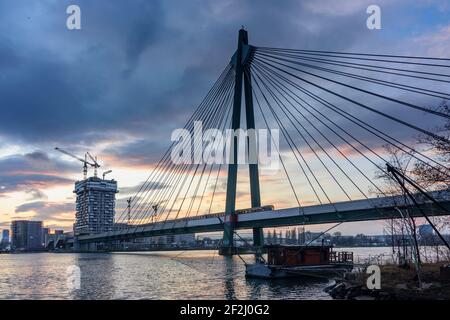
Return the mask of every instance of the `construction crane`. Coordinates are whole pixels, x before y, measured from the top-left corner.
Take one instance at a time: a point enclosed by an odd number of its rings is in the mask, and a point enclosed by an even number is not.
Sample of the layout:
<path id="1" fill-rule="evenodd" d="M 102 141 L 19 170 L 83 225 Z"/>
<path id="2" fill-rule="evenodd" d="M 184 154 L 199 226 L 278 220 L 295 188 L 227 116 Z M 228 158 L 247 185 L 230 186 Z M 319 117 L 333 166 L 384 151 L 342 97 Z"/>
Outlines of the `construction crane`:
<path id="1" fill-rule="evenodd" d="M 97 177 L 97 170 L 100 166 L 97 161 L 97 156 L 93 157 L 89 152 L 86 152 L 86 153 L 93 162 L 93 163 L 94 164 L 90 165 L 94 167 L 94 177 Z"/>
<path id="2" fill-rule="evenodd" d="M 157 213 L 160 203 L 156 203 L 158 204 L 152 205 L 153 214 L 152 212 L 151 217 L 151 223 L 154 223 L 154 221 L 156 217 Z"/>
<path id="3" fill-rule="evenodd" d="M 87 156 L 89 155 L 90 157 L 89 153 L 86 153 L 84 157 L 84 159 L 71 153 L 64 150 L 60 148 L 56 147 L 55 146 L 55 150 L 56 150 L 73 158 L 78 160 L 83 163 L 83 176 L 85 181 L 87 178 L 87 173 L 88 165 L 95 168 L 95 169 L 101 166 L 95 161 L 95 163 L 92 163 L 87 160 Z"/>
<path id="4" fill-rule="evenodd" d="M 112 170 L 108 170 L 102 173 L 103 179 L 104 180 L 105 180 L 105 176 L 110 173 L 112 172 Z"/>

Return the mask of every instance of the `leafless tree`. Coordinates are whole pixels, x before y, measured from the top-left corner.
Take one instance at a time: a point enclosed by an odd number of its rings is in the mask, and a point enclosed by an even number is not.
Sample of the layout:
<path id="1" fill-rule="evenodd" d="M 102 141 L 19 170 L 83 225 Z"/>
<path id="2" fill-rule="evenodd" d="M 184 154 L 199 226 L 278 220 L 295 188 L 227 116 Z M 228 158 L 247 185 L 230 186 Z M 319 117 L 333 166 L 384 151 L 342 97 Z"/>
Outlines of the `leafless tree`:
<path id="1" fill-rule="evenodd" d="M 443 166 L 438 166 L 432 163 L 415 162 L 413 173 L 418 183 L 429 190 L 449 189 L 450 185 L 450 120 L 447 120 L 444 124 L 438 127 L 433 131 L 438 135 L 446 139 L 440 139 L 433 137 L 420 135 L 418 138 L 418 144 L 422 145 L 425 151 L 432 154 Z M 431 217 L 433 223 L 437 229 L 443 232 L 448 232 L 450 228 L 450 216 Z M 444 258 L 447 262 L 450 258 L 450 253 L 448 249 L 441 246 L 436 241 L 435 249 L 436 259 Z M 448 101 L 444 101 L 434 110 L 450 115 L 450 106 Z"/>
<path id="2" fill-rule="evenodd" d="M 423 186 L 435 189 L 444 188 L 448 188 L 450 184 L 450 121 L 448 121 L 440 127 L 435 128 L 435 133 L 440 136 L 446 139 L 439 139 L 434 137 L 421 135 L 418 138 L 418 143 L 424 147 L 425 151 L 433 154 L 439 162 L 444 165 L 437 168 L 435 164 L 420 162 L 415 162 L 413 170 L 418 182 Z M 443 101 L 437 109 L 437 111 L 450 115 L 450 106 L 447 101 Z"/>
<path id="3" fill-rule="evenodd" d="M 438 135 L 446 139 L 439 139 L 435 137 L 420 135 L 417 140 L 417 144 L 414 149 L 428 154 L 429 156 L 443 165 L 440 166 L 432 162 L 420 161 L 392 146 L 385 146 L 385 151 L 389 158 L 390 164 L 394 166 L 404 174 L 412 178 L 423 188 L 429 191 L 434 190 L 448 189 L 450 185 L 450 121 L 447 122 L 433 130 Z M 393 178 L 380 170 L 377 173 L 377 178 L 384 180 L 384 193 L 390 195 L 404 195 L 403 190 Z M 441 246 L 439 241 L 435 241 L 434 247 L 431 253 L 426 247 L 423 251 L 426 260 L 431 260 L 430 255 L 439 261 L 442 257 L 448 261 L 450 257 L 450 253 L 448 249 Z M 389 234 L 397 234 L 403 235 L 405 219 L 391 219 L 384 230 Z M 443 232 L 448 232 L 450 228 L 450 217 L 446 216 L 435 217 L 430 218 L 437 229 Z M 415 219 L 411 218 L 406 221 L 409 226 L 407 230 L 412 233 L 415 241 L 417 241 L 416 228 L 416 223 Z M 435 110 L 450 115 L 450 107 L 447 101 L 443 101 Z M 410 190 L 414 193 L 416 190 Z"/>
<path id="4" fill-rule="evenodd" d="M 394 196 L 392 199 L 395 203 L 398 215 L 387 221 L 385 228 L 385 232 L 391 235 L 392 239 L 392 253 L 395 254 L 397 249 L 398 259 L 399 263 L 405 263 L 409 258 L 408 248 L 407 244 L 411 236 L 415 247 L 415 252 L 418 262 L 420 262 L 420 253 L 418 243 L 418 239 L 416 231 L 416 220 L 411 216 L 409 211 L 405 207 L 407 200 L 407 196 L 404 190 L 392 176 L 384 171 L 378 170 L 375 177 L 383 181 L 383 195 Z M 387 155 L 389 163 L 394 166 L 405 175 L 409 176 L 414 164 L 412 155 L 406 153 L 390 145 L 385 145 L 384 148 Z"/>

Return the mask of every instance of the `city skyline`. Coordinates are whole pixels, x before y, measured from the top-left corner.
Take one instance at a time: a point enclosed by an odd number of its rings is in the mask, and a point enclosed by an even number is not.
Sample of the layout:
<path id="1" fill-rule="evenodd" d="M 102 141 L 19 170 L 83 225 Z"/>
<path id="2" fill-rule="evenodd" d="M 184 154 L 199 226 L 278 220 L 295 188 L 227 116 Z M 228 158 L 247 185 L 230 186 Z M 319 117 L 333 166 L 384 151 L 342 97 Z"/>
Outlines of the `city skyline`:
<path id="1" fill-rule="evenodd" d="M 391 54 L 409 54 L 439 57 L 448 55 L 450 34 L 448 20 L 449 6 L 438 1 L 424 1 L 412 4 L 406 1 L 378 1 L 383 13 L 383 28 L 376 32 L 369 32 L 365 25 L 367 0 L 357 5 L 352 1 L 335 2 L 289 1 L 278 4 L 264 3 L 255 8 L 250 2 L 238 1 L 182 6 L 184 10 L 175 10 L 173 5 L 164 1 L 140 2 L 112 6 L 77 0 L 83 12 L 83 28 L 78 31 L 69 31 L 64 27 L 66 3 L 16 1 L 1 12 L 0 25 L 11 32 L 0 39 L 1 54 L 6 76 L 0 80 L 2 115 L 0 122 L 0 229 L 8 228 L 11 220 L 22 219 L 44 220 L 47 226 L 71 230 L 75 215 L 74 182 L 82 177 L 81 164 L 53 151 L 56 145 L 81 155 L 88 151 L 98 156 L 102 171 L 113 170 L 110 177 L 118 181 L 117 214 L 126 209 L 126 199 L 135 193 L 169 145 L 171 131 L 182 126 L 206 93 L 234 51 L 236 44 L 236 32 L 243 24 L 250 33 L 251 42 L 261 46 L 324 49 L 359 52 L 369 51 L 382 53 L 385 47 Z M 262 176 L 262 202 L 279 208 L 295 206 L 295 201 L 288 195 L 289 185 L 278 183 L 277 177 Z M 348 234 L 381 234 L 383 222 L 347 223 L 338 229 Z M 238 208 L 250 207 L 248 187 L 238 189 Z M 224 211 L 224 194 L 214 205 L 214 212 Z M 414 141 L 415 135 L 408 131 L 395 133 L 409 141 Z M 302 200 L 303 205 L 314 204 L 306 195 Z M 335 191 L 333 201 L 346 200 Z M 325 226 L 307 227 L 314 231 L 324 230 Z M 241 175 L 239 181 L 242 186 L 248 177 Z M 232 13 L 225 18 L 220 14 L 225 10 Z M 374 168 L 364 166 L 374 177 Z M 431 122 L 426 127 L 439 125 Z M 29 90 L 25 97 L 22 89 Z"/>

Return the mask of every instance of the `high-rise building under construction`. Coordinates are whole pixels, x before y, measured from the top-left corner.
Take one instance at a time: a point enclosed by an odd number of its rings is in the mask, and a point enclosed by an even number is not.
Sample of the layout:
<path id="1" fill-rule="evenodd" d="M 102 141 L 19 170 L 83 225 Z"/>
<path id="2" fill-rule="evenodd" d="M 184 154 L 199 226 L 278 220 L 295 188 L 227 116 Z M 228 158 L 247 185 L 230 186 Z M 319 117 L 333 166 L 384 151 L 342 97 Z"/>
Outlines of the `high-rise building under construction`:
<path id="1" fill-rule="evenodd" d="M 114 224 L 115 204 L 115 195 L 117 192 L 117 182 L 114 180 L 106 180 L 95 177 L 91 177 L 84 180 L 76 182 L 74 193 L 76 193 L 76 220 L 74 226 L 74 231 L 75 235 L 99 233 L 104 232 L 113 231 Z"/>

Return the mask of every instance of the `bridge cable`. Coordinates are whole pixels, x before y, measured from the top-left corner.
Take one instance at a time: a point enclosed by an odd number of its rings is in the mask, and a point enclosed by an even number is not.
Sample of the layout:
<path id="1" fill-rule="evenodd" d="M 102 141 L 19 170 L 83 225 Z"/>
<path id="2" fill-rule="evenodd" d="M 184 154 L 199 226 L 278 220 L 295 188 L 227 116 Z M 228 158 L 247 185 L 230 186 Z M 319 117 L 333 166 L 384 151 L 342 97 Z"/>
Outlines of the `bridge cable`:
<path id="1" fill-rule="evenodd" d="M 381 211 L 377 207 L 375 204 L 357 184 L 349 176 L 342 168 L 342 167 L 337 164 L 334 160 L 328 153 L 307 130 L 298 122 L 302 127 L 308 134 L 316 143 L 322 150 L 338 168 L 345 176 L 355 187 L 363 196 L 363 197 L 370 202 L 375 210 L 381 214 Z M 365 176 L 354 163 L 344 155 L 345 158 L 369 181 L 373 183 L 366 175 Z M 374 184 L 373 185 L 385 195 L 384 192 L 382 192 L 380 188 Z M 332 204 L 334 208 L 336 213 L 338 213 L 338 211 L 336 207 Z M 292 117 L 298 121 L 295 117 L 291 112 L 288 113 L 290 113 Z M 288 110 L 284 104 L 280 101 L 283 105 L 286 110 Z M 283 109 L 286 116 L 290 119 L 290 118 Z M 334 146 L 325 136 L 324 137 Z M 295 123 L 292 123 L 294 126 L 295 127 Z M 340 151 L 337 147 L 336 150 Z M 332 173 L 328 171 L 332 176 Z M 267 89 L 270 91 L 269 87 Z M 258 74 L 257 77 L 259 78 Z"/>
<path id="2" fill-rule="evenodd" d="M 228 81 L 227 87 L 230 88 L 232 87 L 232 77 L 231 75 Z M 177 183 L 180 187 L 178 193 L 178 195 L 181 191 L 184 185 L 184 183 L 180 184 L 178 181 Z M 176 188 L 173 188 L 170 194 L 169 198 L 172 198 Z M 173 208 L 173 206 L 178 198 L 178 196 L 176 196 L 172 205 L 171 208 Z M 166 222 L 171 211 L 170 209 L 167 213 L 167 215 L 165 220 Z M 185 164 L 185 167 L 192 167 L 192 165 L 190 164 Z M 183 175 L 181 175 L 178 180 L 179 181 L 182 181 L 179 179 L 183 179 Z M 165 208 L 161 212 L 160 216 L 162 216 L 163 212 L 164 212 Z M 211 112 L 211 114 L 215 114 L 218 112 Z M 206 127 L 208 128 L 209 126 L 209 122 Z M 187 171 L 185 172 L 187 173 L 191 171 L 191 170 Z M 187 175 L 184 180 L 185 181 L 186 181 Z M 158 220 L 160 219 L 159 217 Z"/>
<path id="3" fill-rule="evenodd" d="M 222 131 L 223 132 L 225 128 L 225 126 L 227 122 L 228 116 L 230 116 L 232 108 L 231 109 L 232 94 L 233 90 L 230 90 L 227 95 L 226 99 L 223 102 L 224 105 L 228 107 L 224 108 L 219 121 L 218 126 Z M 204 174 L 210 160 L 211 153 L 210 153 L 208 158 L 205 163 L 197 185 L 194 193 L 194 197 L 192 199 L 187 213 L 185 217 L 185 219 L 189 218 L 192 209 L 195 201 L 197 197 L 197 193 L 201 184 Z M 212 163 L 209 171 L 211 174 L 211 171 L 213 167 Z M 203 195 L 201 199 L 199 202 L 199 207 L 201 204 L 201 200 L 203 199 Z M 205 185 L 205 189 L 204 190 L 205 192 L 206 187 L 206 183 Z M 199 210 L 198 208 L 197 213 L 197 215 Z"/>
<path id="4" fill-rule="evenodd" d="M 230 73 L 226 81 L 226 87 L 223 87 L 221 91 L 216 95 L 214 104 L 212 105 L 217 105 L 216 106 L 212 113 L 210 109 L 209 116 L 204 123 L 205 124 L 207 129 L 209 127 L 211 123 L 215 118 L 214 116 L 216 116 L 220 106 L 217 102 L 218 100 L 222 95 L 226 88 L 229 88 L 225 90 L 227 90 L 231 87 L 232 84 L 231 79 L 232 78 L 231 73 Z M 184 173 L 185 174 L 187 174 L 192 170 L 187 168 L 193 167 L 192 166 L 192 164 L 188 163 L 187 164 L 183 164 L 180 171 L 177 171 L 182 174 L 180 175 L 179 173 L 176 182 L 174 185 L 175 186 L 170 193 L 169 198 L 170 199 L 172 199 L 172 197 L 178 185 L 179 187 L 180 185 L 180 190 L 181 190 L 184 184 L 180 184 L 180 182 L 183 178 Z M 165 210 L 167 206 L 167 204 L 161 211 L 159 216 L 161 216 Z M 176 197 L 173 201 L 177 201 Z M 167 213 L 170 214 L 170 211 Z M 167 196 L 162 196 L 165 197 Z"/>
<path id="5" fill-rule="evenodd" d="M 316 109 L 310 104 L 295 93 L 285 85 L 280 82 L 279 81 L 276 85 L 288 96 L 298 103 L 299 106 L 310 114 L 322 124 L 339 137 L 346 143 L 365 158 L 370 161 L 381 170 L 385 170 L 380 166 L 374 162 L 347 140 L 325 123 L 301 103 L 296 99 L 300 100 L 314 110 L 330 122 L 339 129 L 343 131 L 361 145 L 366 147 L 369 151 L 372 150 L 356 138 L 349 134 L 346 130 L 339 126 L 333 121 Z M 299 114 L 325 138 L 344 158 L 348 157 L 332 142 L 314 125 L 312 123 L 292 102 L 289 102 Z M 376 189 L 382 192 L 373 182 L 372 180 L 367 177 L 365 178 L 372 183 Z M 362 171 L 360 171 L 358 167 L 355 167 L 361 174 L 365 176 Z M 375 153 L 379 157 L 383 160 L 384 158 Z M 294 95 L 297 99 L 293 98 Z"/>
<path id="6" fill-rule="evenodd" d="M 180 172 L 184 172 L 188 168 L 190 164 L 186 164 L 183 166 L 181 166 L 181 170 L 174 170 L 174 172 L 169 173 L 169 174 L 166 178 L 166 179 L 170 179 L 170 173 L 172 177 L 177 177 L 177 176 Z M 228 80 L 224 81 L 224 84 L 220 90 L 216 95 L 216 98 L 213 99 L 215 99 L 218 97 L 220 97 L 226 85 L 227 86 L 228 86 L 230 77 L 228 75 Z M 210 118 L 202 119 L 206 122 L 204 124 L 208 126 L 209 124 L 209 120 L 207 119 L 213 119 L 212 117 Z M 161 193 L 163 193 L 162 198 L 157 199 L 158 202 L 165 198 L 164 192 Z M 185 143 L 184 141 L 184 145 L 188 145 L 186 144 L 191 142 L 190 141 L 186 141 Z M 148 206 L 147 207 L 147 211 L 150 207 L 151 203 L 150 201 Z M 210 116 L 215 114 L 216 113 L 211 111 Z M 171 185 L 173 180 L 172 179 L 170 183 Z M 148 217 L 150 218 L 154 215 L 152 215 Z M 217 102 L 213 102 L 214 105 Z M 175 163 L 173 167 L 176 167 Z M 155 194 L 156 197 L 159 194 Z M 155 200 L 152 201 L 155 202 Z"/>
<path id="7" fill-rule="evenodd" d="M 132 210 L 135 206 L 137 201 L 134 201 L 141 192 L 143 188 L 147 185 L 152 178 L 157 172 L 159 167 L 165 163 L 167 159 L 169 154 L 170 148 L 169 148 L 158 163 L 154 170 L 152 170 L 151 174 L 147 177 L 146 181 L 142 184 L 140 188 L 136 194 L 132 199 L 132 204 L 133 202 Z M 210 90 L 205 98 L 205 99 L 194 112 L 188 120 L 187 124 L 185 125 L 185 129 L 186 127 L 195 117 L 197 115 L 201 112 L 204 106 L 204 101 L 208 98 L 212 91 L 216 89 L 217 86 L 223 78 L 229 71 L 230 67 L 230 65 L 228 65 L 222 72 L 219 78 Z M 124 220 L 121 219 L 124 214 L 126 211 L 125 209 L 120 216 L 119 219 L 120 222 Z M 173 142 L 172 145 L 174 144 Z"/>
<path id="8" fill-rule="evenodd" d="M 278 148 L 275 143 L 275 146 L 277 150 L 276 151 L 278 154 L 281 162 L 287 179 L 295 197 L 298 205 L 300 209 L 303 213 L 304 215 L 303 207 L 300 202 L 299 198 L 288 173 L 279 148 Z M 263 111 L 257 95 L 256 94 L 252 85 L 252 90 L 254 93 L 255 100 L 257 103 L 258 108 L 263 119 L 267 129 L 270 131 L 270 128 L 264 112 Z M 272 134 L 271 136 L 272 140 L 273 140 Z"/>
<path id="9" fill-rule="evenodd" d="M 363 191 L 362 193 L 362 190 L 355 184 L 354 184 L 360 191 L 366 199 L 370 201 L 371 203 L 371 201 Z M 351 162 L 349 163 L 352 163 L 354 165 L 347 157 L 345 158 Z M 377 207 L 377 211 L 380 212 L 378 208 Z M 367 177 L 368 176 L 363 175 L 368 179 L 369 180 Z M 347 178 L 349 178 L 348 175 L 347 176 L 346 174 Z M 353 182 L 350 178 L 349 180 Z M 287 98 L 284 99 L 288 100 Z M 344 170 L 343 173 L 345 174 Z M 359 171 L 361 172 L 360 169 Z M 377 186 L 376 187 L 379 189 Z M 292 116 L 292 113 L 291 114 Z"/>
<path id="10" fill-rule="evenodd" d="M 439 67 L 450 68 L 450 65 L 435 64 L 429 63 L 418 62 L 401 60 L 393 60 L 379 59 L 363 57 L 361 55 L 354 57 L 334 55 L 335 54 L 327 54 L 315 52 L 316 53 L 308 52 L 305 50 L 296 50 L 284 49 L 264 48 L 260 48 L 269 51 L 278 52 L 276 51 L 283 52 L 300 52 L 303 54 L 318 56 L 330 57 L 334 57 L 342 59 L 349 59 L 369 61 L 382 62 L 413 65 L 417 65 L 433 67 Z M 441 60 L 450 61 L 450 59 L 444 58 L 427 58 L 430 60 Z M 423 59 L 424 57 L 420 58 L 414 58 L 417 59 Z M 414 57 L 409 57 L 412 58 Z"/>
<path id="11" fill-rule="evenodd" d="M 328 78 L 303 70 L 294 67 L 289 65 L 284 64 L 268 58 L 262 58 L 262 59 L 255 57 L 255 59 L 260 60 L 267 63 L 267 61 L 273 62 L 285 67 L 316 77 L 330 82 L 344 86 L 348 88 L 368 94 L 387 100 L 403 105 L 410 108 L 416 109 L 421 111 L 439 116 L 450 120 L 450 115 L 441 112 L 426 108 L 410 103 L 393 98 L 367 90 L 361 88 Z M 288 60 L 281 58 L 277 58 L 277 59 L 289 62 L 296 64 L 305 65 L 305 64 L 296 63 L 295 61 Z M 376 109 L 370 108 L 373 110 L 377 111 Z M 442 140 L 446 138 L 441 137 Z"/>
<path id="12" fill-rule="evenodd" d="M 445 99 L 450 99 L 450 93 L 447 93 L 408 85 L 379 79 L 375 79 L 370 77 L 363 76 L 359 74 L 355 74 L 336 70 L 309 64 L 295 62 L 291 60 L 283 60 L 286 61 L 292 61 L 294 64 L 318 70 L 343 76 L 364 81 L 398 89 L 406 91 L 425 95 L 438 98 Z M 259 53 L 258 55 L 267 57 L 271 57 L 277 59 L 280 57 L 269 55 L 263 53 Z"/>
<path id="13" fill-rule="evenodd" d="M 337 66 L 342 66 L 348 68 L 361 70 L 404 77 L 445 83 L 450 83 L 450 80 L 446 80 L 437 78 L 433 78 L 422 76 L 422 74 L 429 75 L 433 75 L 441 77 L 445 77 L 448 75 L 442 75 L 444 74 L 426 72 L 414 70 L 403 69 L 366 64 L 355 63 L 344 61 L 328 59 L 324 59 L 304 56 L 299 55 L 283 54 L 279 53 L 276 55 L 281 56 L 290 57 L 295 59 Z M 259 54 L 264 53 L 268 52 L 262 51 L 258 48 L 254 50 Z M 399 73 L 393 71 L 410 72 L 408 73 Z"/>
<path id="14" fill-rule="evenodd" d="M 290 102 L 290 103 L 302 116 L 306 120 L 340 153 L 353 167 L 357 169 L 359 173 L 371 183 L 379 192 L 385 196 L 387 196 L 379 187 L 360 170 L 345 154 L 340 151 L 338 147 L 327 138 L 317 127 L 313 125 L 311 121 L 298 110 L 293 103 L 288 100 L 279 90 L 278 93 L 284 97 L 286 101 Z M 317 141 L 310 135 L 319 146 L 330 158 L 346 177 L 357 189 L 361 193 L 365 199 L 369 201 L 376 210 L 381 216 L 381 212 L 372 200 L 366 194 L 348 175 L 342 168 L 342 167 L 335 163 L 333 159 L 329 155 Z M 298 121 L 292 113 L 285 107 L 286 110 L 288 110 L 291 116 Z M 308 132 L 303 126 L 299 123 L 306 132 Z M 265 79 L 270 81 L 270 77 Z M 299 103 L 303 108 L 305 107 Z M 334 209 L 338 212 L 337 208 Z M 297 100 L 294 101 L 298 102 Z"/>
<path id="15" fill-rule="evenodd" d="M 416 126 L 412 124 L 380 111 L 349 98 L 338 93 L 323 87 L 303 78 L 297 76 L 272 64 L 265 62 L 268 65 L 291 76 L 300 80 L 334 95 L 341 98 L 341 99 L 349 101 L 358 106 L 387 118 L 391 120 L 404 125 L 424 134 L 438 140 L 448 143 L 450 143 L 450 141 L 444 137 L 435 134 L 429 131 Z M 255 59 L 259 60 L 258 58 Z"/>
<path id="16" fill-rule="evenodd" d="M 263 82 L 257 73 L 256 74 L 258 78 L 266 88 L 266 89 L 272 97 L 277 103 L 280 108 L 289 120 L 298 133 L 302 138 L 319 161 L 325 169 L 345 195 L 350 201 L 352 200 L 347 192 L 339 182 L 314 149 L 310 143 L 301 132 L 297 127 L 290 117 L 286 113 L 286 112 L 283 108 L 284 104 L 279 100 L 278 101 L 271 89 Z M 281 121 L 274 110 L 271 107 L 271 111 L 274 117 L 276 117 L 281 124 Z M 312 138 L 308 131 L 299 123 L 303 130 Z M 290 138 L 299 154 L 300 152 L 294 141 Z M 316 144 L 320 146 L 314 138 L 313 139 L 316 143 Z M 327 198 L 331 204 L 331 201 L 327 195 Z M 325 152 L 328 156 L 330 155 Z M 335 163 L 338 167 L 340 166 Z"/>
<path id="17" fill-rule="evenodd" d="M 318 96 L 288 79 L 276 71 L 262 64 L 257 64 L 262 68 L 299 90 L 341 116 L 386 142 L 435 170 L 443 174 L 447 175 L 449 174 L 444 172 L 422 159 L 417 157 L 415 153 L 441 167 L 445 170 L 449 169 L 440 163 L 405 144 L 391 136 L 387 135 L 373 126 L 349 113 L 333 104 Z M 378 157 L 385 163 L 387 161 L 382 157 L 380 156 L 352 135 L 344 130 L 346 134 L 350 136 Z M 322 113 L 309 104 L 307 104 L 317 112 L 325 117 Z M 401 147 L 401 146 L 411 150 L 409 151 Z M 402 145 L 398 146 L 396 143 Z M 383 171 L 385 169 L 379 168 Z"/>
<path id="18" fill-rule="evenodd" d="M 229 100 L 229 105 L 227 113 L 225 116 L 223 124 L 222 131 L 224 131 L 226 127 L 231 126 L 231 122 L 232 120 L 231 116 L 232 104 L 232 99 Z M 197 213 L 196 216 L 198 215 L 205 193 L 206 189 L 209 184 L 209 180 L 214 166 L 212 163 L 208 176 L 202 195 L 199 205 L 197 209 Z M 222 163 L 221 161 L 219 165 L 223 164 Z"/>
<path id="19" fill-rule="evenodd" d="M 280 124 L 279 119 L 277 119 L 272 109 L 268 100 L 264 94 L 259 84 L 255 78 L 255 82 L 262 96 L 266 102 L 266 105 L 269 106 L 269 110 L 271 111 L 272 115 L 277 122 L 288 145 L 292 152 L 308 183 L 316 197 L 319 203 L 322 204 L 322 202 L 315 188 L 301 163 L 293 149 L 293 144 L 297 148 L 289 134 L 285 129 L 285 127 Z M 331 203 L 331 201 L 324 189 L 321 185 L 316 176 L 303 156 L 297 149 L 299 155 L 306 166 L 308 170 L 313 177 L 319 187 L 329 202 Z M 256 97 L 256 92 L 255 95 Z"/>
<path id="20" fill-rule="evenodd" d="M 175 219 L 177 219 L 180 213 L 183 206 L 184 202 L 185 201 L 191 185 L 194 179 L 200 165 L 200 163 L 196 165 L 196 168 L 194 173 L 189 183 L 189 185 L 183 198 L 180 206 L 177 212 Z M 230 84 L 228 92 L 223 98 L 222 104 L 231 96 L 232 88 L 232 82 L 230 82 Z M 216 121 L 215 123 L 217 123 L 221 121 L 220 116 L 220 114 L 217 114 Z M 227 109 L 223 108 L 223 112 L 224 111 Z M 201 146 L 197 146 L 200 148 L 201 148 Z M 206 167 L 206 163 L 204 166 Z M 166 220 L 167 222 L 167 217 Z"/>
<path id="21" fill-rule="evenodd" d="M 293 99 L 303 108 L 301 109 L 307 110 L 299 101 L 294 99 L 289 93 L 285 91 L 281 84 L 271 80 L 266 73 L 264 75 L 264 71 L 260 71 L 263 75 L 271 84 L 278 93 L 300 114 L 305 121 L 306 121 L 338 152 L 371 184 L 381 193 L 384 192 L 365 174 L 358 167 L 319 129 L 292 103 L 292 101 L 288 100 L 285 95 L 286 95 Z M 344 173 L 348 180 L 354 183 L 350 178 L 328 153 L 310 133 L 306 129 L 299 121 L 291 111 L 285 106 L 285 110 L 294 118 L 304 131 L 308 133 L 311 137 L 322 150 L 322 151 L 326 153 L 329 159 Z M 356 185 L 354 186 L 365 196 L 364 192 Z"/>
<path id="22" fill-rule="evenodd" d="M 298 49 L 294 49 L 263 47 L 258 47 L 258 49 L 277 51 L 298 52 L 322 53 L 331 54 L 347 55 L 363 56 L 386 57 L 393 58 L 416 59 L 430 60 L 445 61 L 450 61 L 450 58 L 432 57 L 421 56 L 399 55 L 376 54 L 370 53 L 362 53 L 346 52 L 326 51 L 314 50 Z"/>
<path id="23" fill-rule="evenodd" d="M 207 114 L 206 112 L 207 108 L 207 104 L 211 101 L 211 96 L 217 93 L 223 85 L 224 81 L 230 72 L 230 65 L 224 70 L 226 71 L 225 76 L 223 73 L 220 78 L 221 82 L 217 82 L 215 86 L 210 91 L 206 98 L 204 100 L 201 106 L 202 106 L 201 113 L 194 114 L 191 118 L 187 125 L 185 125 L 185 129 L 190 127 L 196 119 L 204 119 Z M 169 164 L 169 167 L 166 167 L 166 169 L 160 172 L 159 176 L 162 177 L 170 171 L 166 170 L 170 167 L 173 167 L 173 163 L 170 161 L 170 157 L 166 157 L 165 161 Z M 169 155 L 172 147 L 175 143 L 175 141 L 165 154 Z M 158 180 L 153 181 L 153 185 L 160 181 Z M 141 200 L 145 200 L 148 198 L 144 198 Z M 137 214 L 140 211 L 136 211 Z M 137 215 L 134 216 L 137 218 Z M 140 201 L 145 202 L 146 201 Z M 148 189 L 147 192 L 148 194 Z"/>

